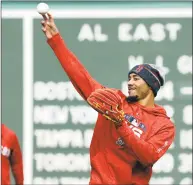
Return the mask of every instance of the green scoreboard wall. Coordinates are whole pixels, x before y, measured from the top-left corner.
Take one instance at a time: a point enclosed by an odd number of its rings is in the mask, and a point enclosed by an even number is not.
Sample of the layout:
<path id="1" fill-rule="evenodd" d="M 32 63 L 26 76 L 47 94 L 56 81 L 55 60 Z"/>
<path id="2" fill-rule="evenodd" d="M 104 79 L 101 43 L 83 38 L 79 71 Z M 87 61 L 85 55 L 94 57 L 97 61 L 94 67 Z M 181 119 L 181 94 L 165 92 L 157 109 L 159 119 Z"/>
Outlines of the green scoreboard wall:
<path id="1" fill-rule="evenodd" d="M 127 95 L 127 73 L 134 65 L 142 63 L 152 63 L 162 67 L 167 81 L 156 97 L 157 103 L 163 105 L 176 126 L 176 139 L 166 154 L 153 167 L 154 173 L 150 184 L 191 184 L 192 164 L 192 39 L 192 8 L 132 8 L 128 8 L 110 9 L 83 9 L 53 9 L 53 14 L 60 32 L 69 48 L 73 51 L 95 79 L 106 86 L 120 89 Z M 25 173 L 25 184 L 83 184 L 88 183 L 90 170 L 89 157 L 89 146 L 92 136 L 94 125 L 98 114 L 88 106 L 76 92 L 47 43 L 44 35 L 41 30 L 41 17 L 32 9 L 3 9 L 2 30 L 2 121 L 16 131 L 22 147 Z"/>

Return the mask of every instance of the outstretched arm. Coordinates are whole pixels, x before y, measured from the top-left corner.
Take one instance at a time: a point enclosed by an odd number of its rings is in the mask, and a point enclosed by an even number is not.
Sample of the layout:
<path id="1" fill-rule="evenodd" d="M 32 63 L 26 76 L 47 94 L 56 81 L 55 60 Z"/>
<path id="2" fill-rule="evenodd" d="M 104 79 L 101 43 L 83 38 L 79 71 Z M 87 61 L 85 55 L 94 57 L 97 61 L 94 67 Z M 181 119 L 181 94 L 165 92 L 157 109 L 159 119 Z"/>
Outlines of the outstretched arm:
<path id="1" fill-rule="evenodd" d="M 88 97 L 94 90 L 102 87 L 103 86 L 91 77 L 91 76 L 85 68 L 80 62 L 74 54 L 68 49 L 59 32 L 54 22 L 54 20 L 51 14 L 49 12 L 47 18 L 44 14 L 43 16 L 44 20 L 42 22 L 42 29 L 45 34 L 47 38 L 47 41 L 50 46 L 58 59 L 60 62 L 64 70 L 68 76 L 74 86 L 80 95 L 86 100 Z"/>

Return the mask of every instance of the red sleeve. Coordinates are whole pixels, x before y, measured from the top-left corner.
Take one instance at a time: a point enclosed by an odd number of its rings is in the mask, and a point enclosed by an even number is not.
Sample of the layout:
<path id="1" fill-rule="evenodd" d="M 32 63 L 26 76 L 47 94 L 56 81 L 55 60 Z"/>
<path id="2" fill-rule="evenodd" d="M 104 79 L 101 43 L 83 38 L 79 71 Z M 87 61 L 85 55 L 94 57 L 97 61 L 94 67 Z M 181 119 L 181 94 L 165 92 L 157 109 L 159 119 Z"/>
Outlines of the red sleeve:
<path id="1" fill-rule="evenodd" d="M 102 85 L 95 81 L 88 72 L 85 68 L 71 51 L 68 49 L 59 33 L 57 34 L 47 41 L 50 46 L 53 50 L 55 54 L 60 62 L 64 70 L 67 74 L 72 83 L 80 95 L 86 100 L 87 98 L 95 89 L 103 87 L 102 86 Z"/>
<path id="2" fill-rule="evenodd" d="M 132 150 L 135 154 L 140 162 L 146 166 L 151 165 L 153 165 L 160 157 L 164 155 L 164 154 L 172 143 L 174 139 L 175 134 L 175 130 L 174 125 L 170 124 L 170 125 L 160 129 L 160 130 L 147 141 L 145 141 L 134 134 L 134 132 L 128 126 L 126 122 L 125 123 L 124 121 L 122 126 L 118 128 L 118 132 L 123 139 L 123 140 L 127 146 L 128 145 Z"/>
<path id="3" fill-rule="evenodd" d="M 15 183 L 18 185 L 23 185 L 23 179 L 24 181 L 23 172 L 23 167 L 22 154 L 18 139 L 16 135 L 14 135 L 13 140 L 13 150 L 12 152 L 10 161 L 11 165 L 12 172 L 15 180 Z"/>

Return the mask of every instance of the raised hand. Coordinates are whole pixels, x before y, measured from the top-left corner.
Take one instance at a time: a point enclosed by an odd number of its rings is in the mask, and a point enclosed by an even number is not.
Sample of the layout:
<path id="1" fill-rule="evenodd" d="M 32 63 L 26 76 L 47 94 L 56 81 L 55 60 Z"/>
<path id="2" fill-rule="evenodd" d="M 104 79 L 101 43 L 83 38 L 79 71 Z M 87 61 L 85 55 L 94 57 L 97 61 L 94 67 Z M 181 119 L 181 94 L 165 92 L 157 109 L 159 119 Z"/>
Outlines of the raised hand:
<path id="1" fill-rule="evenodd" d="M 51 38 L 59 32 L 55 24 L 53 17 L 50 13 L 46 13 L 48 14 L 43 14 L 42 16 L 44 20 L 41 21 L 42 26 L 42 30 L 46 36 L 48 40 L 49 39 Z"/>

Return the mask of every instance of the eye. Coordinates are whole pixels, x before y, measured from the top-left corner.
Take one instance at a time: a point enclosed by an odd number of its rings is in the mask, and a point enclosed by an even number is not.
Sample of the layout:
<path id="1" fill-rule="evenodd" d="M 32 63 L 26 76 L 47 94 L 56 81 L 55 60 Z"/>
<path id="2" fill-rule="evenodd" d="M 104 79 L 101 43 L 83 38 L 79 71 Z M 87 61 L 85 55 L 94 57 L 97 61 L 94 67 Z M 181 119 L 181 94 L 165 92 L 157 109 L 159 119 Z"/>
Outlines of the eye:
<path id="1" fill-rule="evenodd" d="M 135 77 L 134 80 L 135 81 L 139 80 L 139 78 Z"/>

